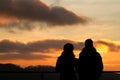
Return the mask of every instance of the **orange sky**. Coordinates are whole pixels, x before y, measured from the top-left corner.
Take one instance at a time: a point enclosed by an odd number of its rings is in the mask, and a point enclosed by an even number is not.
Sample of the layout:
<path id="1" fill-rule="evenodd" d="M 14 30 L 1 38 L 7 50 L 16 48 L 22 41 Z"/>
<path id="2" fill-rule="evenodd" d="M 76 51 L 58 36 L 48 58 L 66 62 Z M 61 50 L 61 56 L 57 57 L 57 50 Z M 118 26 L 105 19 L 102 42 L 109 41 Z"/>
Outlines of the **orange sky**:
<path id="1" fill-rule="evenodd" d="M 54 1 L 54 0 L 6 0 L 0 0 L 0 54 L 0 63 L 12 63 L 17 64 L 23 67 L 31 65 L 50 65 L 55 66 L 56 61 L 57 57 L 61 54 L 62 50 L 64 44 L 68 42 L 73 43 L 75 48 L 74 52 L 76 56 L 77 59 L 79 54 L 79 53 L 84 46 L 84 43 L 85 39 L 90 38 L 94 40 L 94 45 L 99 53 L 100 53 L 103 59 L 104 65 L 104 70 L 120 70 L 120 34 L 119 35 L 120 29 L 120 5 L 117 3 L 120 3 L 120 0 L 111 0 L 107 1 L 103 0 L 90 0 L 92 1 L 84 0 L 68 0 L 58 0 Z"/>
<path id="2" fill-rule="evenodd" d="M 62 52 L 62 48 L 63 44 L 69 42 L 73 43 L 75 48 L 74 53 L 76 56 L 77 59 L 80 51 L 84 46 L 84 42 L 79 42 L 75 41 L 77 42 L 70 40 L 72 41 L 66 40 L 47 40 L 32 42 L 28 44 L 23 44 L 27 46 L 28 47 L 23 47 L 27 50 L 25 51 L 20 52 L 18 48 L 17 47 L 18 45 L 22 45 L 22 43 L 18 42 L 7 41 L 7 40 L 5 41 L 1 41 L 0 44 L 3 44 L 3 42 L 5 47 L 5 44 L 10 44 L 12 45 L 11 48 L 14 44 L 14 46 L 17 45 L 16 48 L 14 47 L 15 50 L 10 49 L 10 45 L 8 46 L 6 47 L 5 51 L 2 51 L 6 54 L 1 54 L 0 57 L 0 63 L 11 63 L 19 65 L 23 67 L 25 67 L 31 65 L 48 65 L 55 66 L 57 58 L 61 53 Z M 98 40 L 100 41 L 96 41 L 95 40 L 94 45 L 99 53 L 101 54 L 103 60 L 104 66 L 104 70 L 119 70 L 120 68 L 120 63 L 119 65 L 120 60 L 119 58 L 120 54 L 120 50 L 119 47 L 120 45 L 117 45 L 117 43 L 112 42 L 114 41 L 100 40 L 102 41 Z M 32 47 L 33 49 L 32 45 L 34 45 L 35 49 L 34 51 L 34 49 L 30 51 L 28 51 L 29 49 L 27 48 Z M 41 46 L 45 46 L 45 47 L 41 49 L 43 50 L 40 49 Z M 5 49 L 3 47 L 1 51 Z M 46 51 L 43 49 L 47 49 L 47 51 Z M 6 48 L 8 47 L 8 49 Z M 55 43 L 52 43 L 53 42 Z M 60 43 L 57 43 L 58 42 Z M 35 44 L 36 43 L 38 44 Z M 5 53 L 6 52 L 8 53 Z"/>

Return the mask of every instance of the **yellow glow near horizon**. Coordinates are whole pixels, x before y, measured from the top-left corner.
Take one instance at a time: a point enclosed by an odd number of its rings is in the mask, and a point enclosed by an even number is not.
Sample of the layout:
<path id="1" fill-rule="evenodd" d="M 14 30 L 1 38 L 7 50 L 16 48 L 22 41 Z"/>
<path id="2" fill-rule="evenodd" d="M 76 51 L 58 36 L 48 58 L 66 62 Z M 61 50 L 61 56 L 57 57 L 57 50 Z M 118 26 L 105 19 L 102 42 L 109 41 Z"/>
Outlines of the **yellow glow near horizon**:
<path id="1" fill-rule="evenodd" d="M 96 48 L 98 52 L 103 53 L 107 53 L 109 50 L 108 46 L 101 44 L 96 44 Z"/>

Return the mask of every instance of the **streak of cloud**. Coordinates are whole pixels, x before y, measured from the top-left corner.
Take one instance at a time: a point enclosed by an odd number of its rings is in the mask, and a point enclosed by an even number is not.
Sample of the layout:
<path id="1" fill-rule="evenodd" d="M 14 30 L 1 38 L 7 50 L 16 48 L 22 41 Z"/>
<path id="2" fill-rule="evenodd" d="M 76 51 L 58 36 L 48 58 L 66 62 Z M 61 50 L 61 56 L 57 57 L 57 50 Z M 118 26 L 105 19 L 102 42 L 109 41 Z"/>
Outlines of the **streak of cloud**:
<path id="1" fill-rule="evenodd" d="M 1 41 L 0 42 L 0 60 L 3 60 L 8 59 L 6 60 L 10 59 L 8 60 L 17 59 L 24 59 L 28 60 L 33 59 L 41 59 L 50 58 L 53 56 L 48 56 L 45 54 L 53 53 L 53 54 L 57 51 L 61 50 L 62 52 L 63 48 L 63 45 L 67 43 L 72 43 L 74 46 L 74 50 L 76 50 L 81 51 L 84 46 L 84 42 L 79 42 L 71 40 L 49 40 L 35 41 L 26 43 L 18 42 L 16 40 L 16 42 L 8 40 L 3 40 Z M 109 49 L 110 52 L 119 52 L 120 50 L 120 45 L 117 45 L 113 43 L 103 41 L 99 40 L 100 41 L 96 41 L 95 44 L 101 44 L 106 45 Z M 37 55 L 32 53 L 38 53 Z"/>
<path id="2" fill-rule="evenodd" d="M 46 3 L 39 0 L 0 0 L 0 18 L 1 16 L 5 16 L 5 18 L 7 18 L 11 19 L 11 21 L 7 21 L 7 23 L 10 22 L 12 22 L 12 17 L 15 20 L 16 17 L 16 20 L 21 20 L 36 21 L 44 22 L 48 24 L 55 25 L 70 25 L 80 23 L 86 23 L 87 21 L 87 19 L 83 17 L 78 15 L 73 12 L 62 7 L 57 7 L 59 6 L 52 7 L 47 4 Z M 4 22 L 0 23 L 0 24 L 4 24 L 2 23 Z M 4 23 L 5 25 L 5 20 Z M 26 25 L 25 27 L 27 27 Z"/>
<path id="3" fill-rule="evenodd" d="M 19 59 L 28 60 L 41 59 L 52 58 L 52 56 L 45 55 L 48 54 L 51 52 L 52 53 L 56 53 L 53 51 L 62 50 L 63 48 L 63 46 L 64 44 L 70 42 L 68 43 L 72 43 L 74 44 L 76 49 L 82 48 L 83 47 L 79 45 L 83 45 L 83 43 L 76 43 L 75 41 L 69 40 L 45 40 L 41 41 L 29 42 L 25 44 L 26 43 L 18 42 L 16 40 L 16 42 L 8 40 L 4 40 L 0 41 L 0 60 L 12 60 Z M 37 55 L 32 53 L 38 53 Z"/>
<path id="4" fill-rule="evenodd" d="M 48 53 L 53 51 L 51 50 L 61 50 L 63 49 L 63 45 L 67 43 L 72 43 L 74 46 L 76 51 L 77 50 L 81 50 L 84 46 L 84 42 L 80 42 L 69 40 L 47 40 L 37 41 L 25 43 L 19 42 L 15 42 L 8 40 L 4 40 L 0 41 L 0 53 L 9 53 L 13 52 L 22 53 L 29 53 L 27 54 L 37 52 L 44 53 Z M 103 44 L 107 46 L 108 46 L 110 51 L 116 51 L 120 50 L 120 46 L 118 45 L 113 44 L 115 43 L 111 43 L 103 41 L 96 41 L 95 44 Z"/>
<path id="5" fill-rule="evenodd" d="M 43 53 L 47 53 L 51 52 L 51 49 L 56 50 L 62 50 L 64 44 L 70 42 L 68 43 L 73 43 L 76 47 L 76 49 L 83 48 L 79 46 L 84 44 L 82 43 L 78 43 L 74 41 L 68 40 L 45 40 L 41 41 L 29 42 L 25 44 L 26 43 L 19 42 L 15 42 L 8 40 L 2 40 L 0 43 L 0 53 L 10 53 L 14 52 L 21 53 L 26 53 L 30 54 L 28 53 L 38 52 Z"/>

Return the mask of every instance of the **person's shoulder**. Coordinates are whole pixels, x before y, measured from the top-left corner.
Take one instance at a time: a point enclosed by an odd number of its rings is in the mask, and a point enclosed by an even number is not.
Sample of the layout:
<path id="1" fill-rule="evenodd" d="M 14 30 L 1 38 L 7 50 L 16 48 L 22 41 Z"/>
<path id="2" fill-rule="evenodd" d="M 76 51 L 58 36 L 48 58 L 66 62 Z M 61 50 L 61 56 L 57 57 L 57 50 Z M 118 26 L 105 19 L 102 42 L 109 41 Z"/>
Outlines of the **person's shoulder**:
<path id="1" fill-rule="evenodd" d="M 62 56 L 60 56 L 56 59 L 61 60 L 62 58 Z"/>
<path id="2" fill-rule="evenodd" d="M 97 56 L 100 57 L 101 57 L 101 54 L 100 53 L 96 51 Z"/>
<path id="3" fill-rule="evenodd" d="M 97 54 L 100 55 L 100 52 L 96 51 Z"/>
<path id="4" fill-rule="evenodd" d="M 74 58 L 75 61 L 78 61 L 80 59 Z"/>

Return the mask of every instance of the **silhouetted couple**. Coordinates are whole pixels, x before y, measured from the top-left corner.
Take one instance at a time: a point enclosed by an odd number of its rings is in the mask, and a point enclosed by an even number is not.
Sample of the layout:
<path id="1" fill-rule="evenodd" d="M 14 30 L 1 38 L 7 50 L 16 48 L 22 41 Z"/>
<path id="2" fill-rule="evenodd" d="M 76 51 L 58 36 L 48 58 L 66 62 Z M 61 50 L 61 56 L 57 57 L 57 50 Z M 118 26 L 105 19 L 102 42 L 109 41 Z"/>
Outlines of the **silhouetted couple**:
<path id="1" fill-rule="evenodd" d="M 55 66 L 56 71 L 60 73 L 60 80 L 77 80 L 76 72 L 77 72 L 79 79 L 80 80 L 99 80 L 100 77 L 103 71 L 103 64 L 101 55 L 97 52 L 93 45 L 93 41 L 91 39 L 87 39 L 85 42 L 85 46 L 82 50 L 79 55 L 79 59 L 75 58 L 74 51 L 73 53 L 74 47 L 71 43 L 69 43 L 65 44 L 63 50 L 62 54 L 58 57 L 56 64 L 56 68 Z"/>

